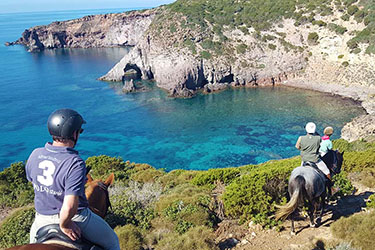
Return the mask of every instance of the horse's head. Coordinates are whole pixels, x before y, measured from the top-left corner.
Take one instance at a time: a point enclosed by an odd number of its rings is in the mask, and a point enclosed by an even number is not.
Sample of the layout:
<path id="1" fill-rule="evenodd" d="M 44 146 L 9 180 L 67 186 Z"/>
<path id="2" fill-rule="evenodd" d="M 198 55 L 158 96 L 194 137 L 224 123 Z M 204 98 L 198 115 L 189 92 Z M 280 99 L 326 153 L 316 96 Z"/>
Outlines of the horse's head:
<path id="1" fill-rule="evenodd" d="M 95 213 L 103 218 L 106 214 L 108 210 L 108 207 L 112 207 L 111 206 L 109 198 L 108 187 L 113 184 L 114 178 L 114 174 L 112 173 L 104 182 L 100 180 L 93 180 L 89 173 L 88 175 L 87 173 L 88 182 L 87 180 L 85 192 L 89 205 L 90 209 Z"/>
<path id="2" fill-rule="evenodd" d="M 336 168 L 335 172 L 338 173 L 342 172 L 341 171 L 341 168 L 343 163 L 344 157 L 343 159 L 344 151 L 340 153 L 337 149 L 335 152 L 336 153 L 337 161 Z"/>
<path id="3" fill-rule="evenodd" d="M 327 167 L 331 170 L 333 174 L 337 174 L 341 172 L 341 168 L 343 163 L 343 158 L 344 152 L 341 153 L 337 150 L 329 150 L 322 158 L 322 160 L 326 163 Z"/>

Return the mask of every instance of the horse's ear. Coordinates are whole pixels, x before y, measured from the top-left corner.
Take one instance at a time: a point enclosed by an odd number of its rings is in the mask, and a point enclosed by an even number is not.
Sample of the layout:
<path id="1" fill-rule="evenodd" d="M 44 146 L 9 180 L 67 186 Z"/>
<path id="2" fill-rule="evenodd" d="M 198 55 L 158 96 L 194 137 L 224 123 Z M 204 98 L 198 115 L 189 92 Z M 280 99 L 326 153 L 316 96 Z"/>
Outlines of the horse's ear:
<path id="1" fill-rule="evenodd" d="M 108 177 L 104 183 L 107 187 L 111 186 L 113 184 L 114 180 L 114 173 L 111 173 L 109 177 Z"/>
<path id="2" fill-rule="evenodd" d="M 93 179 L 90 174 L 87 174 L 86 176 L 88 180 L 87 179 L 87 183 L 89 183 L 93 181 Z"/>

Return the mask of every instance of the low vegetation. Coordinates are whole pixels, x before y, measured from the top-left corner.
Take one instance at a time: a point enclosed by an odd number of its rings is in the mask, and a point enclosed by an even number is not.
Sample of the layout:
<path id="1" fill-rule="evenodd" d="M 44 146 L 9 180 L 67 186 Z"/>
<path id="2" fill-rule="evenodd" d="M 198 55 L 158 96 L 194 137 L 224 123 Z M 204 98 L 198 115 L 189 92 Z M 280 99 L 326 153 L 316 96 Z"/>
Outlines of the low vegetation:
<path id="1" fill-rule="evenodd" d="M 151 30 L 153 37 L 159 37 L 166 42 L 170 41 L 174 47 L 188 48 L 193 54 L 205 59 L 210 59 L 215 56 L 233 57 L 233 53 L 244 54 L 250 45 L 243 41 L 239 43 L 232 40 L 238 40 L 227 34 L 235 29 L 246 35 L 252 35 L 257 41 L 257 46 L 266 47 L 275 51 L 277 44 L 268 45 L 262 38 L 263 35 L 270 36 L 276 35 L 275 26 L 282 27 L 282 21 L 288 19 L 294 20 L 294 26 L 304 25 L 308 28 L 314 25 L 323 28 L 327 28 L 340 35 L 347 33 L 347 28 L 334 20 L 329 23 L 321 20 L 334 13 L 339 13 L 342 20 L 347 21 L 353 19 L 358 23 L 363 23 L 366 28 L 356 31 L 347 45 L 352 50 L 358 48 L 359 44 L 367 44 L 365 53 L 375 53 L 375 5 L 373 1 L 363 0 L 350 1 L 346 0 L 267 0 L 263 1 L 253 0 L 245 1 L 223 0 L 213 0 L 209 1 L 203 0 L 178 0 L 173 3 L 165 6 L 153 22 Z M 313 45 L 317 43 L 318 39 L 317 32 L 309 39 L 309 43 Z M 165 40 L 166 36 L 172 39 Z"/>
<path id="2" fill-rule="evenodd" d="M 361 213 L 353 215 L 347 218 L 342 218 L 335 222 L 331 226 L 331 230 L 334 236 L 341 239 L 345 240 L 346 242 L 350 242 L 353 247 L 364 250 L 369 250 L 373 249 L 375 242 L 375 238 L 373 237 L 373 233 L 375 226 L 375 210 L 367 213 Z"/>
<path id="3" fill-rule="evenodd" d="M 18 207 L 26 205 L 33 202 L 34 194 L 33 188 L 26 178 L 25 165 L 22 161 L 17 163 L 13 163 L 10 167 L 5 169 L 4 171 L 0 172 L 0 207 Z"/>
<path id="4" fill-rule="evenodd" d="M 16 211 L 10 216 L 3 221 L 0 225 L 0 248 L 8 248 L 13 246 L 18 245 L 24 244 L 29 242 L 29 234 L 32 223 L 35 215 L 35 211 L 33 207 L 26 207 L 20 209 Z"/>
<path id="5" fill-rule="evenodd" d="M 88 158 L 85 163 L 91 168 L 91 174 L 96 178 L 105 178 L 110 172 L 114 172 L 116 177 L 115 185 L 109 190 L 112 208 L 106 217 L 107 222 L 113 227 L 119 236 L 121 244 L 128 244 L 126 249 L 217 249 L 213 233 L 221 219 L 234 219 L 243 222 L 253 221 L 267 228 L 281 229 L 279 222 L 274 220 L 275 205 L 287 202 L 287 188 L 288 178 L 292 169 L 300 164 L 300 157 L 281 160 L 276 160 L 257 165 L 248 165 L 236 168 L 212 169 L 205 171 L 176 170 L 169 172 L 158 170 L 147 164 L 135 164 L 118 158 L 101 155 Z M 341 174 L 335 177 L 336 185 L 341 187 L 341 195 L 349 194 L 354 190 L 349 177 L 354 175 L 364 185 L 375 187 L 375 143 L 359 141 L 351 143 L 341 139 L 334 141 L 334 148 L 344 151 L 344 161 Z M 1 206 L 6 207 L 21 207 L 32 202 L 32 188 L 25 178 L 24 163 L 20 162 L 12 165 L 0 173 L 3 194 Z M 8 247 L 28 242 L 28 234 L 34 214 L 34 208 L 26 207 L 12 214 L 0 226 L 0 247 Z M 336 236 L 346 241 L 351 240 L 355 246 L 364 249 L 373 242 L 360 242 L 372 225 L 374 213 L 363 213 L 363 214 L 341 219 L 334 223 L 333 231 Z M 368 208 L 375 207 L 373 195 L 369 197 Z M 29 192 L 29 196 L 21 199 L 24 192 Z M 220 211 L 219 204 L 223 205 Z M 219 195 L 213 195 L 219 191 Z"/>

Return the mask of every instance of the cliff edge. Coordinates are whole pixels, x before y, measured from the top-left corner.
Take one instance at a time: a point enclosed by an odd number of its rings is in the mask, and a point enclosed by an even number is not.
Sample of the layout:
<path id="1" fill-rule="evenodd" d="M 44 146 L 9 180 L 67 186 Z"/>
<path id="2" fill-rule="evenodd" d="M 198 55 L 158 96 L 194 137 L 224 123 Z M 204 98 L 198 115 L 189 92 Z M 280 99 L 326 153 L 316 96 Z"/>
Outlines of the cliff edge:
<path id="1" fill-rule="evenodd" d="M 7 46 L 18 44 L 26 46 L 30 52 L 37 52 L 45 49 L 68 48 L 80 48 L 128 46 L 135 46 L 141 38 L 145 30 L 150 24 L 156 14 L 156 9 L 143 11 L 136 11 L 114 14 L 92 15 L 87 16 L 77 19 L 65 21 L 57 21 L 47 25 L 33 27 L 25 30 L 22 35 L 17 41 L 5 43 Z"/>

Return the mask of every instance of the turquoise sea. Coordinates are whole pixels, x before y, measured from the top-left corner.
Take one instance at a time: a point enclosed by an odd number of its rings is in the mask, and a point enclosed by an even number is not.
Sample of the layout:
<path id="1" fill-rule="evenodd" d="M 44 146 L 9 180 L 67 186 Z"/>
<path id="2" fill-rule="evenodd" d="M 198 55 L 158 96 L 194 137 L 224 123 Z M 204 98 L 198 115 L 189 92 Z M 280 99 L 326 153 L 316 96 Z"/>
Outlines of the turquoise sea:
<path id="1" fill-rule="evenodd" d="M 29 53 L 21 46 L 5 47 L 4 42 L 18 40 L 25 28 L 57 21 L 76 18 L 91 14 L 119 12 L 124 10 L 94 10 L 92 11 L 76 11 L 0 14 L 0 139 L 0 169 L 7 167 L 13 162 L 26 160 L 34 148 L 42 146 L 50 139 L 46 126 L 47 117 L 53 110 L 64 107 L 75 109 L 83 115 L 87 123 L 77 147 L 84 159 L 90 156 L 103 154 L 121 157 L 125 160 L 148 163 L 158 168 L 173 169 L 204 169 L 261 163 L 269 160 L 289 157 L 299 154 L 294 145 L 299 135 L 304 134 L 304 123 L 311 121 L 316 122 L 320 133 L 327 124 L 335 128 L 334 138 L 338 138 L 344 124 L 364 112 L 355 102 L 326 94 L 286 87 L 235 89 L 209 95 L 200 95 L 191 99 L 170 99 L 162 89 L 154 88 L 148 92 L 132 94 L 121 94 L 121 83 L 108 83 L 95 80 L 110 69 L 129 50 L 125 48 L 93 49 L 69 49 L 49 50 L 38 53 Z"/>

